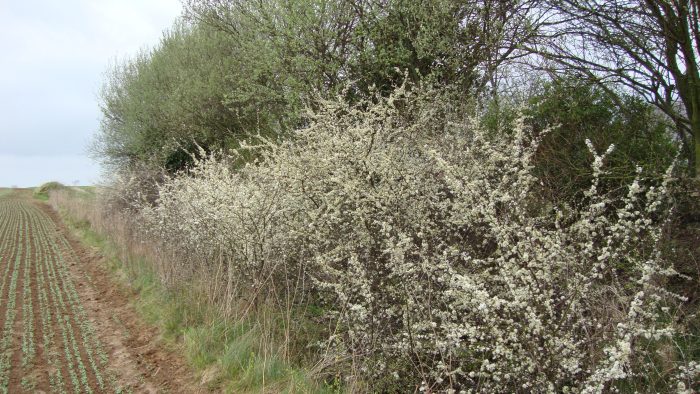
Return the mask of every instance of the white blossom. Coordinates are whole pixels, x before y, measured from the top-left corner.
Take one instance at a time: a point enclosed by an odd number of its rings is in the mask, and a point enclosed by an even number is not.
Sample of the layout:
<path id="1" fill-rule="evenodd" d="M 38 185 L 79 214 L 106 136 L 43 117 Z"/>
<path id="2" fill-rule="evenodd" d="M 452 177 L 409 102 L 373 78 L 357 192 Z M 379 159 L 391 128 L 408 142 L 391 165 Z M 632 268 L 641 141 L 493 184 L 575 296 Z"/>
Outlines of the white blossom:
<path id="1" fill-rule="evenodd" d="M 327 348 L 360 364 L 355 370 L 369 378 L 402 376 L 407 387 L 426 392 L 606 392 L 617 381 L 637 374 L 651 360 L 638 338 L 657 340 L 672 334 L 674 328 L 658 319 L 664 300 L 675 299 L 659 286 L 658 278 L 675 272 L 657 253 L 663 224 L 658 219 L 668 207 L 669 172 L 662 184 L 649 189 L 638 178 L 631 183 L 623 201 L 613 201 L 599 193 L 599 180 L 613 145 L 599 155 L 589 140 L 594 181 L 586 194 L 587 204 L 579 209 L 564 205 L 546 210 L 536 196 L 541 183 L 531 172 L 538 141 L 519 120 L 514 133 L 488 134 L 475 119 L 461 119 L 431 94 L 415 95 L 399 89 L 389 100 L 402 106 L 365 102 L 355 106 L 330 101 L 309 116 L 309 125 L 279 145 L 260 139 L 258 164 L 231 169 L 237 157 L 200 159 L 188 174 L 166 179 L 160 186 L 157 205 L 143 207 L 142 216 L 155 236 L 184 254 L 202 256 L 191 269 L 215 270 L 218 261 L 226 263 L 225 289 L 237 289 L 229 299 L 248 296 L 251 288 L 281 289 L 303 282 L 310 299 L 320 303 L 336 331 L 327 340 Z M 619 267 L 624 267 L 625 283 L 619 282 Z"/>

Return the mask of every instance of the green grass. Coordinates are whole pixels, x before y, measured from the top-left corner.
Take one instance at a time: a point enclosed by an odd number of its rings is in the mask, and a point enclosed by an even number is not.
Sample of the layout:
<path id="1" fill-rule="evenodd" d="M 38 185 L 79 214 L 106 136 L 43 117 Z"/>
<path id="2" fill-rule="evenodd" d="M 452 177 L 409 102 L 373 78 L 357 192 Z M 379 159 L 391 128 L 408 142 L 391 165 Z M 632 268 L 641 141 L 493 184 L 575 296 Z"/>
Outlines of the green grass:
<path id="1" fill-rule="evenodd" d="M 85 244 L 98 248 L 107 259 L 109 268 L 122 284 L 138 295 L 133 301 L 136 310 L 145 321 L 160 328 L 165 344 L 180 352 L 210 388 L 232 393 L 253 393 L 257 392 L 280 393 L 338 393 L 345 392 L 336 385 L 330 386 L 314 378 L 305 368 L 283 360 L 275 356 L 263 355 L 261 344 L 265 343 L 265 331 L 255 316 L 239 321 L 224 320 L 220 313 L 206 303 L 202 294 L 197 294 L 198 285 L 177 289 L 165 289 L 148 262 L 138 257 L 130 258 L 128 265 L 118 259 L 117 247 L 108 239 L 92 230 L 88 222 L 74 220 L 63 213 L 65 222 L 72 228 Z"/>

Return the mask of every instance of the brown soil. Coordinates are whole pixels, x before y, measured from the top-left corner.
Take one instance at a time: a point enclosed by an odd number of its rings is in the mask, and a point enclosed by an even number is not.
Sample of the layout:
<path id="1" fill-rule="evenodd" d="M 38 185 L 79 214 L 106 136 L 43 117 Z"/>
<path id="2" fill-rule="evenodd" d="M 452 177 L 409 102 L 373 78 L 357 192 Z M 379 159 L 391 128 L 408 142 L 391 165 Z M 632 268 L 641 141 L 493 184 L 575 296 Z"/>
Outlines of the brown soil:
<path id="1" fill-rule="evenodd" d="M 4 246 L 0 238 L 0 277 L 4 274 L 7 264 L 14 265 L 18 253 L 21 258 L 14 294 L 16 298 L 14 320 L 7 323 L 12 336 L 2 337 L 9 346 L 0 355 L 10 366 L 5 372 L 7 393 L 31 392 L 38 393 L 55 391 L 62 386 L 66 392 L 107 392 L 120 391 L 144 393 L 198 393 L 207 391 L 196 383 L 194 376 L 180 356 L 164 346 L 157 329 L 142 322 L 131 305 L 131 295 L 116 283 L 106 269 L 105 259 L 95 251 L 84 247 L 69 233 L 57 215 L 45 204 L 33 201 L 27 196 L 14 196 L 21 200 L 23 210 L 32 214 L 23 216 L 24 223 L 29 226 L 29 237 L 16 238 Z M 10 269 L 0 303 L 0 331 L 5 328 L 12 266 Z M 29 340 L 34 341 L 35 355 L 26 362 L 26 350 L 21 346 Z M 20 230 L 17 222 L 17 228 L 8 230 L 2 237 L 15 237 Z M 24 289 L 25 269 L 29 280 L 29 290 Z M 104 363 L 98 355 L 98 348 L 107 356 Z M 44 219 L 43 223 L 31 220 L 32 215 Z M 97 381 L 100 375 L 103 382 L 102 389 Z M 3 384 L 0 379 L 0 393 Z"/>

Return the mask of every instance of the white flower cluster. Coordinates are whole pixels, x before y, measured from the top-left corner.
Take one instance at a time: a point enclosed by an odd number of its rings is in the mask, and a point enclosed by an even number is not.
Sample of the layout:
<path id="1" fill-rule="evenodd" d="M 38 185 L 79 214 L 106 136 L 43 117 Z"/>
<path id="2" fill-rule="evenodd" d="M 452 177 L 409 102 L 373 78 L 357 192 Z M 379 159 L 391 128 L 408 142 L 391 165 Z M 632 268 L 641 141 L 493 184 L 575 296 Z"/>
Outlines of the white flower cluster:
<path id="1" fill-rule="evenodd" d="M 392 97 L 350 106 L 341 101 L 325 103 L 309 117 L 309 125 L 280 145 L 265 143 L 257 149 L 261 160 L 233 171 L 229 160 L 213 157 L 198 162 L 190 173 L 165 180 L 157 204 L 143 209 L 144 220 L 164 244 L 200 259 L 180 263 L 217 273 L 230 301 L 277 294 L 295 294 L 293 301 L 318 303 L 336 328 L 329 334 L 327 347 L 355 363 L 356 370 L 378 391 L 419 389 L 425 392 L 600 392 L 612 390 L 623 379 L 644 379 L 656 344 L 667 340 L 674 332 L 672 323 L 662 323 L 662 309 L 681 301 L 664 288 L 665 278 L 675 274 L 672 267 L 661 259 L 659 250 L 671 176 L 653 187 L 636 179 L 623 201 L 610 201 L 596 190 L 608 152 L 598 155 L 592 145 L 594 182 L 587 194 L 587 204 L 577 209 L 544 203 L 537 194 L 538 181 L 532 174 L 532 159 L 539 143 L 520 122 L 513 133 L 488 134 L 477 120 L 467 119 L 432 94 L 411 94 L 400 88 Z"/>

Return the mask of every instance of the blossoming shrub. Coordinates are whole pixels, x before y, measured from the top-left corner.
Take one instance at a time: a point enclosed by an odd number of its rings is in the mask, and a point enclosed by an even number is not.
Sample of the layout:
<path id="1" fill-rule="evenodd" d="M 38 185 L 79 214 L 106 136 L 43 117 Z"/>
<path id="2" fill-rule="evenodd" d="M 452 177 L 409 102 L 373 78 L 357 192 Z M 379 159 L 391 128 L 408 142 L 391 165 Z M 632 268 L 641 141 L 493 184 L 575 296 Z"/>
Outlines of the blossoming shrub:
<path id="1" fill-rule="evenodd" d="M 320 307 L 331 328 L 324 339 L 325 349 L 362 383 L 354 388 L 362 391 L 491 392 L 597 392 L 671 382 L 674 367 L 657 373 L 659 349 L 668 348 L 676 329 L 670 315 L 681 299 L 663 288 L 667 277 L 675 274 L 673 267 L 662 259 L 659 250 L 669 206 L 668 191 L 671 175 L 656 183 L 638 178 L 629 185 L 624 201 L 612 202 L 596 190 L 611 148 L 590 146 L 593 178 L 585 206 L 555 206 L 537 198 L 538 179 L 532 175 L 532 160 L 538 142 L 520 122 L 511 134 L 493 135 L 433 93 L 413 94 L 401 88 L 390 97 L 352 106 L 341 101 L 324 103 L 309 118 L 309 125 L 281 144 L 260 142 L 261 161 L 232 171 L 229 157 L 197 161 L 191 172 L 167 179 L 160 187 L 158 203 L 143 208 L 144 221 L 163 244 L 197 258 L 178 261 L 180 276 L 203 270 L 212 274 L 212 291 L 217 288 L 230 303 L 266 299 L 281 305 L 312 303 Z M 678 387 L 690 387 L 692 376 L 686 374 Z"/>

